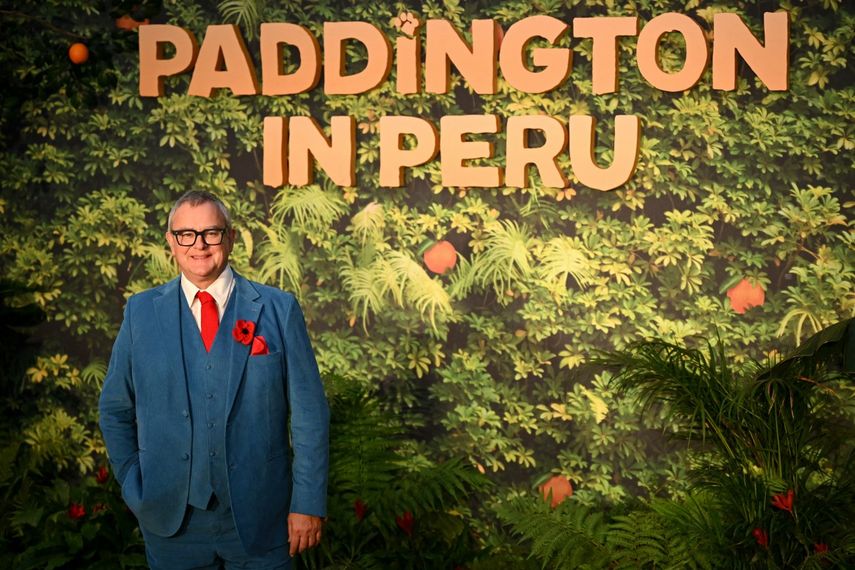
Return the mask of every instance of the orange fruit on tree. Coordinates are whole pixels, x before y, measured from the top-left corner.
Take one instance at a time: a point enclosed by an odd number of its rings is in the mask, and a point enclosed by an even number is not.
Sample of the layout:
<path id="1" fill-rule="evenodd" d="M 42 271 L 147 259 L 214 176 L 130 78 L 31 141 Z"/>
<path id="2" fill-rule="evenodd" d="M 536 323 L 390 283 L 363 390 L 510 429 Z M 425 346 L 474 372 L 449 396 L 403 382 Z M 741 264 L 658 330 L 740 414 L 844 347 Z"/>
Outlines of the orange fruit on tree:
<path id="1" fill-rule="evenodd" d="M 434 273 L 442 275 L 454 267 L 457 260 L 457 253 L 453 245 L 444 239 L 430 246 L 424 253 L 423 258 L 428 269 Z"/>
<path id="2" fill-rule="evenodd" d="M 727 295 L 730 301 L 731 308 L 738 314 L 744 314 L 748 308 L 763 305 L 765 300 L 765 292 L 762 286 L 751 284 L 748 280 L 743 278 L 739 283 L 727 291 Z"/>
<path id="3" fill-rule="evenodd" d="M 80 42 L 70 45 L 68 52 L 68 56 L 72 63 L 79 65 L 86 62 L 89 57 L 89 51 L 86 45 Z"/>
<path id="4" fill-rule="evenodd" d="M 555 508 L 566 499 L 572 496 L 573 492 L 573 488 L 571 483 L 564 475 L 555 475 L 539 487 L 541 494 L 545 500 L 550 500 L 550 504 L 551 508 Z"/>
<path id="5" fill-rule="evenodd" d="M 145 19 L 141 21 L 136 20 L 129 15 L 125 14 L 115 20 L 115 24 L 116 28 L 128 31 L 132 31 L 143 25 L 149 24 L 149 19 Z"/>

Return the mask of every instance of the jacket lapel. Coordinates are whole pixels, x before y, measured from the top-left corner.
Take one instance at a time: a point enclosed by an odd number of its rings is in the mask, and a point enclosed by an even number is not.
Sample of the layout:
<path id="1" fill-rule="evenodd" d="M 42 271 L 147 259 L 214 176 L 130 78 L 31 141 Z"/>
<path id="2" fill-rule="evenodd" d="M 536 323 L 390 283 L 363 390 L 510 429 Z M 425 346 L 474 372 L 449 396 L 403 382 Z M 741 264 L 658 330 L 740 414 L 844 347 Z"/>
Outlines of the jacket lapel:
<path id="1" fill-rule="evenodd" d="M 161 287 L 161 295 L 153 300 L 154 311 L 161 331 L 160 337 L 162 348 L 162 352 L 169 360 L 169 369 L 173 372 L 175 380 L 185 387 L 183 393 L 187 393 L 186 388 L 187 384 L 183 358 L 183 351 L 181 339 L 181 331 L 179 311 L 181 299 L 180 277 L 165 284 Z"/>
<path id="2" fill-rule="evenodd" d="M 234 273 L 235 284 L 232 302 L 235 302 L 234 321 L 229 323 L 221 323 L 221 327 L 226 325 L 228 329 L 222 332 L 228 335 L 228 342 L 230 346 L 228 384 L 226 398 L 226 418 L 228 418 L 241 383 L 251 350 L 251 344 L 244 344 L 235 340 L 232 336 L 232 332 L 237 320 L 252 321 L 258 327 L 259 319 L 263 305 L 255 300 L 261 296 L 248 280 Z"/>

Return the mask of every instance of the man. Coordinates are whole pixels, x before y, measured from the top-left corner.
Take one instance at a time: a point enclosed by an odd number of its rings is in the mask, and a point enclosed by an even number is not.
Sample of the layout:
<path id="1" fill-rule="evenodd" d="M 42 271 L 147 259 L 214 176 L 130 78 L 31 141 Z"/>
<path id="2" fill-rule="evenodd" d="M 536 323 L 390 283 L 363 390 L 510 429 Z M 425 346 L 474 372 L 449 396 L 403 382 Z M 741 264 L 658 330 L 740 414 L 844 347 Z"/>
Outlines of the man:
<path id="1" fill-rule="evenodd" d="M 290 568 L 290 557 L 318 543 L 325 514 L 328 461 L 328 407 L 300 308 L 292 295 L 248 280 L 233 272 L 228 263 L 235 237 L 227 209 L 219 199 L 207 192 L 191 191 L 180 198 L 170 211 L 166 237 L 181 274 L 177 279 L 129 298 L 113 350 L 100 401 L 100 423 L 113 469 L 121 486 L 123 498 L 138 519 L 145 540 L 148 563 L 153 569 L 226 568 Z"/>

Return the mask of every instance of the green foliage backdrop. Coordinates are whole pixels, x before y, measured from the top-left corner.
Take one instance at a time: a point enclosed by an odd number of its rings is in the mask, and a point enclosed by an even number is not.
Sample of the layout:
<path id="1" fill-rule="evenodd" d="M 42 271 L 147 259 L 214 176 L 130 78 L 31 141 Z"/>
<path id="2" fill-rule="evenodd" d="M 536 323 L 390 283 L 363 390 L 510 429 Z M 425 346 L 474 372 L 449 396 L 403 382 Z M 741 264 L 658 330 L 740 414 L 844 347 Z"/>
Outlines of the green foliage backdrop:
<path id="1" fill-rule="evenodd" d="M 604 0 L 357 2 L 115 2 L 108 8 L 96 0 L 2 3 L 0 61 L 3 72 L 0 159 L 0 265 L 3 277 L 32 289 L 12 304 L 34 303 L 46 313 L 38 359 L 14 384 L 16 397 L 35 403 L 22 420 L 4 428 L 65 477 L 90 474 L 105 459 L 94 421 L 95 396 L 127 296 L 175 276 L 163 235 L 167 210 L 176 197 L 191 187 L 215 191 L 230 205 L 240 238 L 232 262 L 243 275 L 295 291 L 303 305 L 322 371 L 379 393 L 388 411 L 412 413 L 419 441 L 411 453 L 427 458 L 462 457 L 500 484 L 499 497 L 515 484 L 530 488 L 553 472 L 568 475 L 581 503 L 614 502 L 630 495 L 679 494 L 685 482 L 680 449 L 673 449 L 657 434 L 674 426 L 608 386 L 608 374 L 584 364 L 594 348 L 621 349 L 633 341 L 653 337 L 690 345 L 715 336 L 739 364 L 764 359 L 837 320 L 855 315 L 855 255 L 852 214 L 855 10 L 835 0 L 809 3 L 648 0 L 620 3 Z M 257 22 L 295 21 L 321 37 L 323 21 L 371 21 L 394 39 L 393 18 L 401 12 L 449 20 L 465 34 L 474 18 L 494 18 L 505 28 L 526 16 L 546 13 L 568 21 L 577 16 L 639 15 L 642 23 L 669 10 L 687 14 L 709 31 L 715 12 L 737 12 L 759 36 L 763 11 L 790 10 L 790 89 L 771 93 L 743 66 L 736 92 L 713 92 L 708 70 L 695 88 L 675 95 L 651 88 L 636 70 L 634 38 L 620 40 L 620 90 L 602 97 L 591 95 L 591 40 L 563 39 L 575 50 L 572 75 L 558 90 L 542 95 L 519 94 L 500 78 L 496 96 L 476 96 L 456 75 L 449 95 L 399 95 L 391 79 L 367 95 L 325 97 L 321 89 L 290 97 L 188 97 L 188 76 L 169 80 L 164 98 L 139 98 L 136 33 L 115 28 L 114 19 L 133 9 L 142 17 L 187 27 L 201 40 L 207 24 L 238 22 L 257 58 Z M 637 172 L 623 188 L 604 194 L 576 184 L 563 191 L 543 188 L 535 175 L 531 189 L 446 188 L 439 185 L 439 162 L 415 169 L 405 189 L 378 188 L 378 117 L 388 114 L 438 117 L 461 113 L 566 116 L 582 113 L 599 118 L 599 159 L 610 161 L 614 114 L 639 115 L 643 137 Z M 357 187 L 337 188 L 321 172 L 312 187 L 272 189 L 261 185 L 262 117 L 312 115 L 323 125 L 342 113 L 358 120 Z M 448 239 L 461 256 L 453 270 L 440 277 L 428 271 L 420 255 L 426 244 Z M 741 314 L 732 309 L 727 292 L 744 280 L 765 290 L 765 302 Z M 90 60 L 74 67 L 64 54 L 74 40 L 88 43 Z M 670 39 L 661 45 L 666 66 L 681 66 L 681 46 Z M 485 164 L 503 163 L 502 135 L 497 136 L 497 155 Z M 348 51 L 357 67 L 363 53 Z M 566 156 L 558 164 L 570 173 Z"/>

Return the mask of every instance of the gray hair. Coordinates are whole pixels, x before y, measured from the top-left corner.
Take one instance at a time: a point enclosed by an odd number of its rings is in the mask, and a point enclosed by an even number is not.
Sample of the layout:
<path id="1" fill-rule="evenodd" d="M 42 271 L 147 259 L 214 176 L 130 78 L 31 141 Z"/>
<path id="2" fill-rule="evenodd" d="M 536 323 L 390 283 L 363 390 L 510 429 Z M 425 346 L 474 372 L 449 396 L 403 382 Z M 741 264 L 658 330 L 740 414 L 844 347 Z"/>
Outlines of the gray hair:
<path id="1" fill-rule="evenodd" d="M 226 227 L 231 227 L 231 217 L 224 203 L 216 196 L 208 191 L 200 190 L 190 190 L 183 194 L 173 205 L 169 213 L 167 226 L 170 231 L 172 230 L 172 223 L 174 215 L 178 208 L 184 204 L 188 204 L 192 206 L 197 206 L 204 203 L 213 203 L 219 210 L 225 221 Z"/>

